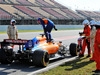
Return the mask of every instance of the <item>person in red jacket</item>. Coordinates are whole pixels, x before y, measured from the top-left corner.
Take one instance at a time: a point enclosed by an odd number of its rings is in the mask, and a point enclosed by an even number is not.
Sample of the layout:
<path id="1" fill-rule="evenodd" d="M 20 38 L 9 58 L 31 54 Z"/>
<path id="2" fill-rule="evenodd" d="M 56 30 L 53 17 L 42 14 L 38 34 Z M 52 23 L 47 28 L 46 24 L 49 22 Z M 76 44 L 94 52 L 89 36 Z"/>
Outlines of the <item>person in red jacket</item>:
<path id="1" fill-rule="evenodd" d="M 92 72 L 100 73 L 100 24 L 99 20 L 96 24 L 96 26 L 95 26 L 97 31 L 96 32 L 95 38 L 94 49 L 95 58 L 96 66 L 96 70 Z"/>
<path id="2" fill-rule="evenodd" d="M 85 49 L 87 45 L 88 52 L 88 56 L 86 57 L 90 57 L 91 52 L 90 45 L 90 38 L 86 39 L 83 40 L 82 50 L 83 52 L 81 53 L 83 54 L 78 57 L 83 57 L 84 55 Z M 83 32 L 84 36 L 90 36 L 90 32 L 91 28 L 89 26 L 89 21 L 87 19 L 83 21 L 84 27 L 84 28 Z"/>

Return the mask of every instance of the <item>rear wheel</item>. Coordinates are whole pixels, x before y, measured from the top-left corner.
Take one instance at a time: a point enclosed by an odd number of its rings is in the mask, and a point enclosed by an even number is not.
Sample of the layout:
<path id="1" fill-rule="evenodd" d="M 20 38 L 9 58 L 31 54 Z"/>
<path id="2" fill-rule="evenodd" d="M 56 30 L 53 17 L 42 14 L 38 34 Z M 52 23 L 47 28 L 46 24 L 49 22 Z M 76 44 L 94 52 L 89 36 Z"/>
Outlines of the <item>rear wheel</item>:
<path id="1" fill-rule="evenodd" d="M 41 50 L 37 50 L 33 53 L 32 58 L 33 64 L 36 66 L 46 67 L 49 63 L 49 55 L 47 51 Z"/>
<path id="2" fill-rule="evenodd" d="M 0 60 L 1 64 L 11 64 L 13 60 L 13 53 L 12 55 L 13 51 L 13 50 L 10 51 L 6 53 L 5 50 L 1 50 L 0 48 Z"/>
<path id="3" fill-rule="evenodd" d="M 1 62 L 1 64 L 11 64 L 13 60 L 11 59 L 13 58 L 5 58 L 7 59 L 2 59 Z"/>
<path id="4" fill-rule="evenodd" d="M 78 55 L 77 50 L 77 44 L 73 43 L 71 43 L 70 46 L 70 48 L 69 48 L 71 56 L 77 56 Z"/>

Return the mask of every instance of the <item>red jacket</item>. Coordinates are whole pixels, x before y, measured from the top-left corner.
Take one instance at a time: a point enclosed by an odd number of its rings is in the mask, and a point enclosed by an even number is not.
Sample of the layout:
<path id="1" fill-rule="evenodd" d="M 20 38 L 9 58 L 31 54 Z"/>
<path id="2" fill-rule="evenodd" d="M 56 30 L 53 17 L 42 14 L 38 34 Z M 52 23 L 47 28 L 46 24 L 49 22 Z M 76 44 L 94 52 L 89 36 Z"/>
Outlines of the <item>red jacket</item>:
<path id="1" fill-rule="evenodd" d="M 83 31 L 85 34 L 85 36 L 90 36 L 90 34 L 91 28 L 89 26 L 85 26 L 84 29 L 84 31 Z"/>
<path id="2" fill-rule="evenodd" d="M 98 29 L 95 36 L 95 44 L 93 45 L 97 46 L 97 49 L 99 44 L 100 46 L 100 29 Z"/>
<path id="3" fill-rule="evenodd" d="M 100 29 L 97 29 L 97 31 L 95 37 L 94 52 L 95 59 L 96 65 L 96 69 L 100 70 L 100 48 L 97 46 L 100 45 Z"/>

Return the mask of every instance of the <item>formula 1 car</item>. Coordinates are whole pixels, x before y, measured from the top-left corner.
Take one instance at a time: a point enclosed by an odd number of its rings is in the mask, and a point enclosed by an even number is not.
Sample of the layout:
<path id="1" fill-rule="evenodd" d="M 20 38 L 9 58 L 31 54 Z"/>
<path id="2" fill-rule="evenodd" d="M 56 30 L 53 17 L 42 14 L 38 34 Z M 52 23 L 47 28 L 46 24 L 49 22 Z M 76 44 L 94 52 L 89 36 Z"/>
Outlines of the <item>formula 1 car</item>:
<path id="1" fill-rule="evenodd" d="M 78 56 L 79 54 L 79 58 L 81 54 L 82 56 L 82 40 L 86 38 L 85 36 L 84 38 L 84 33 L 83 32 L 79 32 L 80 37 L 78 39 L 78 44 L 75 43 L 71 43 L 69 48 L 71 56 Z"/>
<path id="2" fill-rule="evenodd" d="M 1 43 L 0 56 L 0 60 L 1 64 L 11 64 L 13 60 L 17 60 L 21 62 L 21 61 L 25 61 L 25 62 L 27 61 L 33 63 L 33 65 L 38 66 L 46 67 L 49 63 L 49 60 L 52 60 L 56 58 L 65 57 L 65 55 L 68 49 L 67 50 L 66 46 L 63 45 L 62 42 L 56 43 L 58 42 L 52 42 L 48 43 L 46 42 L 46 38 L 42 33 L 42 36 L 38 36 L 34 38 L 31 40 L 27 40 L 17 39 L 19 40 L 4 39 L 3 43 L 2 41 Z M 12 45 L 19 45 L 19 50 L 15 51 L 13 49 L 11 46 Z"/>

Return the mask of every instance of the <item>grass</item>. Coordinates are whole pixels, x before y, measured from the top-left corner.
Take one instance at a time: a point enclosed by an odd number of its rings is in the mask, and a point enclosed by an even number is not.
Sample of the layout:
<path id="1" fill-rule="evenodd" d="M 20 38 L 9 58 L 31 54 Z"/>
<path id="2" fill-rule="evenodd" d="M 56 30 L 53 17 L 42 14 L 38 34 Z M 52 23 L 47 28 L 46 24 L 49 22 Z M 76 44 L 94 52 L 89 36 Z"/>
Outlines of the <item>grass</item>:
<path id="1" fill-rule="evenodd" d="M 35 32 L 44 31 L 42 30 L 26 30 L 24 31 L 18 31 L 19 33 L 24 32 Z M 7 33 L 7 31 L 0 31 L 0 34 Z"/>
<path id="2" fill-rule="evenodd" d="M 96 63 L 91 61 L 90 62 L 88 57 L 87 59 L 86 56 L 85 57 L 76 59 L 76 60 L 68 62 L 55 68 L 43 73 L 39 74 L 40 75 L 91 75 L 94 73 L 92 71 L 96 69 Z"/>
<path id="3" fill-rule="evenodd" d="M 40 32 L 44 30 L 26 30 L 24 31 L 18 31 L 19 33 L 26 32 Z M 82 30 L 80 29 L 60 29 L 57 31 L 68 30 Z M 0 34 L 7 33 L 7 31 L 0 31 Z M 54 31 L 54 30 L 53 29 L 53 31 Z"/>

